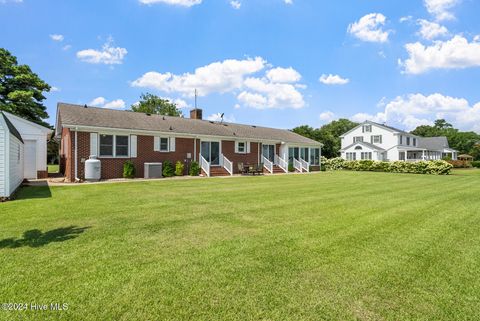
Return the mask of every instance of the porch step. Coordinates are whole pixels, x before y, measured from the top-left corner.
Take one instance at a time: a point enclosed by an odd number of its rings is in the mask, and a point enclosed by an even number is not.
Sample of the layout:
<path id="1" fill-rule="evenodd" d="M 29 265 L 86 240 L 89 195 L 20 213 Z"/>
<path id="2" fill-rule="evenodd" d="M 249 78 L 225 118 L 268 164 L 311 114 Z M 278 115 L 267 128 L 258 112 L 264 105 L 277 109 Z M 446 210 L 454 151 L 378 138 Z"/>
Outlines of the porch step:
<path id="1" fill-rule="evenodd" d="M 279 167 L 280 166 L 274 165 L 273 169 L 273 173 L 271 174 L 281 174 L 285 173 L 284 170 Z M 264 173 L 269 174 L 271 173 L 264 167 Z"/>
<path id="2" fill-rule="evenodd" d="M 211 167 L 210 171 L 210 175 L 211 177 L 224 176 L 230 176 L 230 175 L 226 169 L 222 167 Z"/>

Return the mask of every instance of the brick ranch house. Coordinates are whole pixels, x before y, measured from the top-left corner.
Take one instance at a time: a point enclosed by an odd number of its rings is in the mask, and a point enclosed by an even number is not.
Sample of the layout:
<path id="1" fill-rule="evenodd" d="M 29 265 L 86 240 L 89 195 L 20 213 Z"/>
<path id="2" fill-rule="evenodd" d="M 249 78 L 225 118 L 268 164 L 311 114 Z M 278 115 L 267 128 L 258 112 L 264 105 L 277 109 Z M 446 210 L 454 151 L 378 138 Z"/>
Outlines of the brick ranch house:
<path id="1" fill-rule="evenodd" d="M 101 179 L 122 178 L 124 161 L 130 160 L 134 163 L 137 177 L 144 177 L 144 163 L 171 161 L 173 163 L 180 161 L 187 163 L 194 161 L 199 162 L 203 174 L 207 176 L 232 175 L 238 172 L 238 164 L 264 164 L 264 171 L 270 173 L 287 172 L 290 163 L 297 172 L 315 171 L 320 169 L 321 143 L 304 137 L 290 131 L 256 126 L 202 120 L 202 109 L 193 109 L 190 113 L 190 118 L 164 116 L 68 104 L 57 103 L 56 133 L 61 139 L 60 149 L 61 171 L 69 182 L 84 178 L 85 162 L 90 156 L 97 155 L 101 163 Z"/>

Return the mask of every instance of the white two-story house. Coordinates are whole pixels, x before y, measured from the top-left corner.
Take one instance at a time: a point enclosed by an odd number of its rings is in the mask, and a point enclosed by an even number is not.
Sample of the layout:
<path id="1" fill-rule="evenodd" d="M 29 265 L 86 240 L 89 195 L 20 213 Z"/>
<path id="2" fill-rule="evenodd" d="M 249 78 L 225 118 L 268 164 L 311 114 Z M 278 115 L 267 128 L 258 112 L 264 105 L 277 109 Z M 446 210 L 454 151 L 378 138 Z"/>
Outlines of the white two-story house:
<path id="1" fill-rule="evenodd" d="M 431 160 L 437 160 L 447 156 L 457 160 L 457 151 L 450 148 L 446 137 L 437 137 L 423 138 L 401 130 L 388 126 L 369 121 L 366 121 L 341 136 L 341 158 L 348 160 L 363 160 L 361 159 L 384 161 L 408 161 Z"/>

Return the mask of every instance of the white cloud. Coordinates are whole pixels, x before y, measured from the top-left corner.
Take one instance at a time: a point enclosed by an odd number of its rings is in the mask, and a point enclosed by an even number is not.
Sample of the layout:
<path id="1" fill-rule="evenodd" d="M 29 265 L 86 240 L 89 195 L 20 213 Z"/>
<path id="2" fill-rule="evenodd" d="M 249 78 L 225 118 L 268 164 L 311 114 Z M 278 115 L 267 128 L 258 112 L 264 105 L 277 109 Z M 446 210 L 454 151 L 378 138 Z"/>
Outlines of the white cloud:
<path id="1" fill-rule="evenodd" d="M 342 77 L 338 75 L 328 74 L 330 75 L 323 74 L 319 79 L 320 82 L 327 85 L 343 85 L 348 84 L 350 80 L 346 78 L 342 78 Z"/>
<path id="2" fill-rule="evenodd" d="M 61 91 L 61 89 L 55 86 L 53 86 L 50 88 L 50 92 L 57 92 Z"/>
<path id="3" fill-rule="evenodd" d="M 399 21 L 401 23 L 408 22 L 406 21 L 411 21 L 413 17 L 411 16 L 404 16 L 400 18 Z"/>
<path id="4" fill-rule="evenodd" d="M 348 32 L 363 41 L 372 42 L 378 42 L 382 43 L 388 41 L 389 31 L 385 31 L 382 27 L 386 24 L 386 18 L 383 14 L 379 13 L 372 13 L 364 16 L 358 21 L 350 24 L 348 28 Z"/>
<path id="5" fill-rule="evenodd" d="M 103 96 L 102 98 L 101 96 L 94 99 L 88 103 L 88 105 L 98 107 L 113 109 L 121 109 L 125 108 L 125 103 L 126 102 L 121 99 L 114 100 L 112 101 L 107 101 Z"/>
<path id="6" fill-rule="evenodd" d="M 202 0 L 139 0 L 140 3 L 145 4 L 153 4 L 160 3 L 170 5 L 174 5 L 186 7 L 190 7 L 196 5 L 202 4 Z"/>
<path id="7" fill-rule="evenodd" d="M 233 93 L 241 103 L 248 107 L 261 108 L 302 108 L 305 104 L 302 94 L 298 90 L 301 84 L 296 83 L 301 79 L 301 75 L 292 68 L 272 68 L 267 70 L 264 77 L 254 77 L 254 75 L 268 67 L 267 63 L 261 56 L 253 59 L 236 60 L 232 59 L 212 63 L 196 69 L 193 73 L 176 74 L 168 73 L 148 72 L 130 84 L 134 87 L 150 88 L 169 93 L 178 93 L 186 97 L 193 97 L 196 88 L 199 96 L 205 96 L 212 93 Z"/>
<path id="8" fill-rule="evenodd" d="M 437 21 L 452 20 L 456 18 L 451 11 L 453 8 L 461 2 L 461 0 L 424 0 L 425 8 L 426 6 L 427 11 L 435 17 Z"/>
<path id="9" fill-rule="evenodd" d="M 292 83 L 300 81 L 301 77 L 300 73 L 299 73 L 294 69 L 291 67 L 287 68 L 277 67 L 278 68 L 270 69 L 266 74 L 267 78 L 271 81 L 273 82 L 284 83 Z"/>
<path id="10" fill-rule="evenodd" d="M 293 4 L 293 0 L 284 0 L 284 3 L 287 4 Z"/>
<path id="11" fill-rule="evenodd" d="M 419 125 L 432 124 L 437 119 L 445 119 L 459 128 L 463 130 L 472 130 L 480 132 L 480 102 L 472 106 L 465 98 L 457 98 L 443 95 L 438 93 L 427 96 L 418 93 L 404 96 L 399 96 L 386 104 L 383 111 L 374 115 L 364 114 L 357 114 L 352 117 L 352 120 L 357 121 L 370 120 L 404 128 L 407 130 L 412 130 Z"/>
<path id="12" fill-rule="evenodd" d="M 241 2 L 236 0 L 232 0 L 231 2 L 230 0 L 230 5 L 235 9 L 240 9 L 241 7 Z"/>
<path id="13" fill-rule="evenodd" d="M 431 22 L 423 19 L 419 19 L 418 21 L 418 25 L 420 25 L 420 29 L 418 33 L 423 38 L 428 40 L 432 40 L 439 37 L 448 35 L 448 30 L 446 27 L 434 22 Z"/>
<path id="14" fill-rule="evenodd" d="M 429 46 L 425 46 L 419 42 L 406 44 L 405 47 L 410 57 L 404 61 L 399 60 L 400 65 L 404 67 L 406 73 L 413 74 L 419 74 L 434 69 L 459 69 L 471 67 L 476 67 L 480 66 L 480 42 L 470 42 L 462 36 L 456 35 L 451 40 L 445 41 L 435 41 L 433 45 Z"/>
<path id="15" fill-rule="evenodd" d="M 52 34 L 48 36 L 50 36 L 50 37 L 53 41 L 57 41 L 60 42 L 64 40 L 64 36 L 60 34 Z"/>
<path id="16" fill-rule="evenodd" d="M 193 96 L 196 88 L 199 96 L 204 96 L 214 92 L 222 93 L 229 92 L 236 89 L 240 89 L 243 85 L 244 78 L 265 68 L 267 62 L 260 57 L 253 59 L 235 60 L 233 59 L 225 60 L 221 62 L 215 62 L 205 66 L 197 68 L 194 73 L 186 73 L 179 75 L 168 73 L 148 72 L 136 80 L 132 82 L 132 86 L 151 88 L 166 92 L 175 92 L 180 93 L 186 96 Z"/>
<path id="17" fill-rule="evenodd" d="M 335 118 L 335 114 L 334 113 L 330 111 L 325 111 L 327 112 L 324 112 L 319 115 L 319 119 L 324 122 L 330 122 Z"/>
<path id="18" fill-rule="evenodd" d="M 23 3 L 23 0 L 0 0 L 0 4 L 13 3 Z"/>
<path id="19" fill-rule="evenodd" d="M 216 113 L 207 117 L 208 120 L 211 121 L 221 122 L 222 120 L 222 118 L 221 113 Z M 223 123 L 224 122 L 234 123 L 235 122 L 235 118 L 233 115 L 227 116 L 224 115 L 223 119 Z"/>
<path id="20" fill-rule="evenodd" d="M 65 51 L 66 51 L 70 49 L 71 49 L 72 46 L 70 45 L 66 45 L 61 48 Z"/>
<path id="21" fill-rule="evenodd" d="M 305 106 L 303 96 L 293 84 L 279 83 L 273 82 L 266 78 L 247 78 L 244 83 L 246 90 L 240 93 L 236 98 L 246 106 L 260 109 L 277 108 L 291 108 L 298 109 Z"/>
<path id="22" fill-rule="evenodd" d="M 80 60 L 88 63 L 97 64 L 106 64 L 110 65 L 115 64 L 122 64 L 124 59 L 128 52 L 127 49 L 113 46 L 113 39 L 109 38 L 107 42 L 103 45 L 102 50 L 89 49 L 83 50 L 77 52 L 77 56 Z"/>

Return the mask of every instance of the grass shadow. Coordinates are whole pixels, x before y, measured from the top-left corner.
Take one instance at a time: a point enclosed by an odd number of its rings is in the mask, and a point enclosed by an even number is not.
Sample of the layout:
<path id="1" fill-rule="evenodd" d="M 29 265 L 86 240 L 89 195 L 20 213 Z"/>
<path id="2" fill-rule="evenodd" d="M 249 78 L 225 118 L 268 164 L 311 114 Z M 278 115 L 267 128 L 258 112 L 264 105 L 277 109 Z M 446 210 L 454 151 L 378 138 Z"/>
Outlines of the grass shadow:
<path id="1" fill-rule="evenodd" d="M 24 186 L 19 190 L 16 193 L 14 199 L 17 200 L 36 199 L 47 198 L 51 198 L 52 194 L 47 182 L 35 182 L 35 185 L 30 185 Z"/>
<path id="2" fill-rule="evenodd" d="M 73 239 L 77 237 L 91 227 L 84 227 L 68 226 L 70 227 L 59 228 L 52 230 L 44 232 L 38 229 L 34 229 L 23 232 L 23 237 L 19 239 L 15 238 L 9 238 L 0 240 L 0 249 L 11 248 L 30 247 L 35 248 L 44 246 L 49 244 L 53 242 L 61 242 Z"/>

